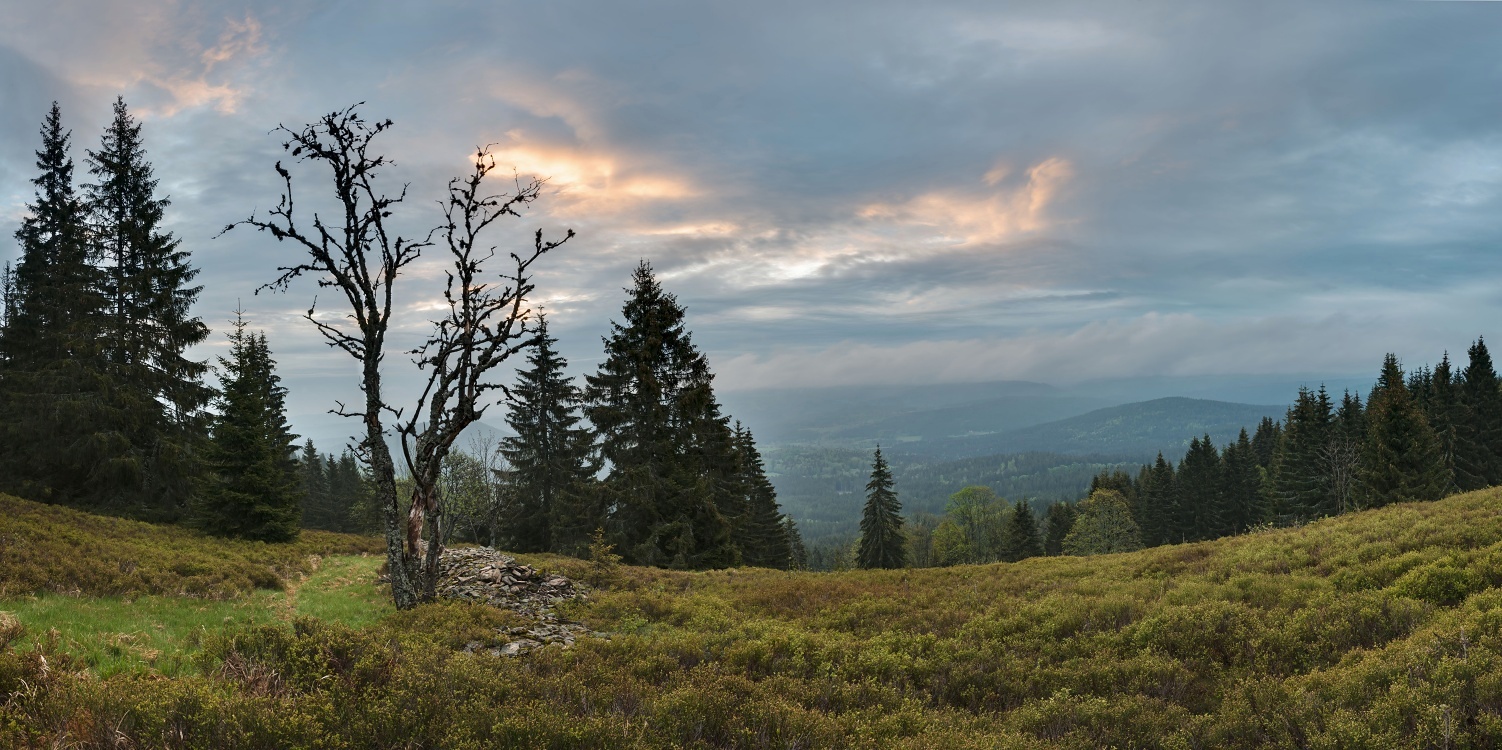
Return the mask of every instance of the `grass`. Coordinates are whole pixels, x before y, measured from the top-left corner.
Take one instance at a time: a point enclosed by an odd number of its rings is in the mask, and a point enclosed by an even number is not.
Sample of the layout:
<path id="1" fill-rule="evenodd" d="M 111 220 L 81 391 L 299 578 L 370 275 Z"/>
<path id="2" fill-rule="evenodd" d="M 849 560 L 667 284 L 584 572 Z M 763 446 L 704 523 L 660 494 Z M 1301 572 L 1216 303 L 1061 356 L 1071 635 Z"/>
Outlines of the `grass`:
<path id="1" fill-rule="evenodd" d="M 0 598 L 44 592 L 94 596 L 120 596 L 155 594 L 220 599 L 236 597 L 260 589 L 278 589 L 288 577 L 311 572 L 312 557 L 334 554 L 381 554 L 385 544 L 376 538 L 306 530 L 295 543 L 275 544 L 219 539 L 180 528 L 94 515 L 67 508 L 31 502 L 0 493 Z"/>
<path id="2" fill-rule="evenodd" d="M 388 591 L 375 583 L 380 558 L 368 556 L 334 556 L 311 561 L 312 575 L 300 575 L 276 590 L 257 590 L 233 599 L 208 599 L 154 595 L 134 597 L 87 597 L 46 593 L 0 600 L 0 611 L 12 613 L 28 633 L 16 646 L 27 650 L 48 643 L 71 656 L 78 667 L 99 678 L 128 674 L 178 677 L 198 672 L 192 661 L 210 634 L 308 617 L 355 627 L 365 627 L 394 612 Z"/>
<path id="3" fill-rule="evenodd" d="M 1094 558 L 1050 558 L 987 566 L 826 574 L 746 570 L 693 573 L 622 567 L 568 614 L 615 636 L 508 660 L 464 651 L 468 643 L 501 644 L 517 616 L 474 605 L 440 604 L 392 614 L 371 581 L 375 558 L 325 557 L 288 576 L 281 587 L 213 599 L 137 598 L 138 619 L 98 625 L 99 649 L 110 649 L 109 633 L 144 634 L 116 650 L 182 648 L 171 667 L 92 668 L 84 629 L 0 653 L 0 745 L 287 747 L 1073 748 L 1322 747 L 1502 747 L 1502 490 L 1492 489 L 1431 503 L 1397 506 L 1254 535 Z M 202 607 L 203 624 L 184 617 L 182 627 L 149 617 L 156 600 Z M 600 574 L 577 560 L 537 555 L 527 561 L 583 580 Z M 222 605 L 245 619 L 208 623 Z"/>

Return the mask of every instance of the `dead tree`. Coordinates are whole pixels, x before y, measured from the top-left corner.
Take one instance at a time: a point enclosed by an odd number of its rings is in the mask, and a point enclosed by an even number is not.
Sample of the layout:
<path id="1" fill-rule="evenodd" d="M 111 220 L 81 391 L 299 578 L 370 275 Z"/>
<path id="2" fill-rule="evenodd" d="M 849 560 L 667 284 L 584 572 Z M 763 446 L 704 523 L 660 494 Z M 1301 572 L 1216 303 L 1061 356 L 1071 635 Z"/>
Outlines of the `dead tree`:
<path id="1" fill-rule="evenodd" d="M 314 212 L 309 230 L 296 218 L 292 175 L 279 160 L 275 167 L 285 186 L 281 201 L 263 217 L 254 216 L 225 228 L 248 226 L 299 246 L 308 255 L 302 262 L 279 268 L 279 278 L 261 288 L 282 291 L 303 274 L 316 277 L 318 286 L 337 290 L 350 306 L 345 322 L 333 323 L 315 317 L 316 300 L 305 316 L 333 348 L 339 348 L 361 363 L 362 408 L 352 409 L 341 403 L 331 413 L 360 419 L 365 430 L 356 452 L 371 470 L 383 513 L 389 570 L 395 606 L 403 610 L 434 597 L 438 559 L 443 547 L 442 501 L 435 490 L 440 466 L 461 431 L 484 415 L 486 393 L 504 387 L 487 382 L 488 373 L 532 342 L 531 312 L 525 298 L 534 288 L 528 273 L 532 263 L 573 236 L 571 229 L 562 240 L 545 242 L 539 229 L 528 252 L 509 254 L 515 269 L 489 276 L 483 266 L 497 255 L 493 247 L 480 247 L 479 236 L 502 216 L 519 216 L 518 210 L 539 197 L 542 181 L 516 182 L 515 193 L 492 194 L 485 190 L 485 178 L 496 167 L 486 148 L 479 149 L 471 175 L 451 181 L 443 207 L 445 222 L 421 238 L 406 238 L 387 228 L 394 211 L 406 198 L 407 185 L 393 197 L 379 191 L 376 176 L 391 161 L 371 150 L 371 141 L 393 125 L 390 120 L 372 123 L 359 116 L 357 104 L 296 130 L 281 126 L 284 150 L 295 160 L 320 163 L 329 169 L 342 216 L 328 220 Z M 452 263 L 445 292 L 449 310 L 425 343 L 411 352 L 429 378 L 410 419 L 383 398 L 381 365 L 392 312 L 393 286 L 401 271 L 435 243 L 435 235 L 447 242 Z M 387 443 L 387 416 L 392 420 L 415 488 L 403 515 L 396 489 L 394 461 Z"/>

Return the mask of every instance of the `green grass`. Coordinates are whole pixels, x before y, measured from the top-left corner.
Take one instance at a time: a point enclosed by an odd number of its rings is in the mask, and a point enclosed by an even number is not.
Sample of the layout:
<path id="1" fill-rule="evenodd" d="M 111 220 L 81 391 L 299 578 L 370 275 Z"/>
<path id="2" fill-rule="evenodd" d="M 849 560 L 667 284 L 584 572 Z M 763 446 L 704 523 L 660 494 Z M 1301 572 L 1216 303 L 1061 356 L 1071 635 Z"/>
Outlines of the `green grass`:
<path id="1" fill-rule="evenodd" d="M 94 515 L 67 508 L 31 502 L 0 493 L 0 598 L 43 592 L 98 596 L 157 594 L 224 599 L 261 589 L 279 589 L 287 577 L 311 571 L 311 557 L 335 554 L 383 553 L 384 542 L 375 538 L 305 530 L 296 542 L 280 544 L 219 539 L 186 529 Z"/>
<path id="2" fill-rule="evenodd" d="M 89 667 L 81 629 L 40 647 L 0 651 L 0 745 L 110 747 L 120 738 L 141 747 L 663 747 L 696 748 L 1498 747 L 1502 745 L 1502 490 L 1493 489 L 1426 504 L 1403 505 L 1242 537 L 1093 558 L 1051 558 L 985 566 L 824 574 L 747 570 L 695 573 L 625 568 L 568 613 L 616 636 L 508 660 L 463 651 L 467 643 L 500 644 L 517 617 L 480 606 L 445 603 L 392 614 L 370 581 L 375 558 L 327 557 L 278 590 L 240 594 L 225 602 L 160 598 L 245 615 L 233 624 L 163 624 L 161 644 L 186 643 L 172 671 L 121 667 L 99 679 L 79 673 Z M 586 562 L 537 555 L 528 561 L 582 579 L 592 575 Z M 95 631 L 138 633 L 162 621 L 143 616 Z"/>

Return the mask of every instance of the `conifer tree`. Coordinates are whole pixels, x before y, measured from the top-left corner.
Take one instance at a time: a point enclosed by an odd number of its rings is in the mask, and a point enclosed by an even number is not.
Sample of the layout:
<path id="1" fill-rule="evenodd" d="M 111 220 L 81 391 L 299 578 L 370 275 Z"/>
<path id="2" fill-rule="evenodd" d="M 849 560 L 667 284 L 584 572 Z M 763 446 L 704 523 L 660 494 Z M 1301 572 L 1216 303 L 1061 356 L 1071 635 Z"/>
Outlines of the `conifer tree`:
<path id="1" fill-rule="evenodd" d="M 498 450 L 510 465 L 508 477 L 513 499 L 502 523 L 511 549 L 522 552 L 555 552 L 580 553 L 587 547 L 590 534 L 604 523 L 603 510 L 592 501 L 597 497 L 591 487 L 597 467 L 593 461 L 593 433 L 580 423 L 580 391 L 565 373 L 567 361 L 556 349 L 557 339 L 549 334 L 545 316 L 539 316 L 536 343 L 527 357 L 529 367 L 518 374 L 518 382 L 510 390 L 506 421 L 515 434 L 502 439 Z"/>
<path id="2" fill-rule="evenodd" d="M 1018 500 L 1013 507 L 1003 534 L 1001 559 L 1008 562 L 1014 562 L 1031 557 L 1043 555 L 1043 548 L 1036 519 L 1030 506 L 1025 500 Z"/>
<path id="3" fill-rule="evenodd" d="M 612 322 L 612 334 L 605 339 L 606 356 L 595 375 L 586 375 L 585 413 L 599 434 L 601 455 L 608 463 L 608 473 L 601 486 L 603 507 L 611 508 L 605 529 L 628 562 L 699 569 L 732 565 L 738 560 L 730 522 L 718 508 L 733 503 L 733 435 L 713 396 L 707 362 L 692 343 L 684 324 L 684 309 L 657 283 L 649 263 L 642 261 L 635 271 L 620 323 Z"/>
<path id="4" fill-rule="evenodd" d="M 1252 444 L 1258 467 L 1264 470 L 1270 468 L 1277 447 L 1281 438 L 1281 424 L 1270 417 L 1263 417 L 1258 426 L 1252 438 Z"/>
<path id="5" fill-rule="evenodd" d="M 336 507 L 330 494 L 329 477 L 332 462 L 327 466 L 312 440 L 307 439 L 298 458 L 298 467 L 303 490 L 302 524 L 304 528 L 332 531 L 345 531 L 345 524 L 342 515 Z"/>
<path id="6" fill-rule="evenodd" d="M 1464 418 L 1460 392 L 1461 380 L 1455 372 L 1446 352 L 1442 357 L 1441 362 L 1433 368 L 1428 390 L 1424 399 L 1418 403 L 1440 441 L 1445 464 L 1455 482 L 1459 480 L 1455 459 L 1460 432 L 1459 424 Z M 1363 440 L 1365 435 L 1365 422 L 1361 424 Z M 1456 489 L 1452 481 L 1451 490 Z"/>
<path id="7" fill-rule="evenodd" d="M 1043 548 L 1046 555 L 1055 556 L 1064 554 L 1064 542 L 1075 520 L 1076 514 L 1074 505 L 1066 502 L 1056 502 L 1049 505 L 1045 515 Z"/>
<path id="8" fill-rule="evenodd" d="M 1181 516 L 1181 505 L 1174 466 L 1159 452 L 1154 463 L 1149 467 L 1144 467 L 1143 478 L 1138 483 L 1138 504 L 1133 510 L 1134 518 L 1140 518 L 1139 529 L 1146 546 L 1154 546 L 1182 541 L 1182 536 L 1176 536 L 1177 530 L 1176 519 Z"/>
<path id="9" fill-rule="evenodd" d="M 1322 452 L 1319 465 L 1327 486 L 1335 512 L 1344 513 L 1355 509 L 1359 490 L 1359 465 L 1367 430 L 1366 414 L 1359 396 L 1346 391 L 1334 415 L 1330 435 Z M 1428 380 L 1426 376 L 1424 388 L 1428 388 Z"/>
<path id="10" fill-rule="evenodd" d="M 293 457 L 296 446 L 285 416 L 285 395 L 264 335 L 247 333 L 244 318 L 238 311 L 230 339 L 230 358 L 219 358 L 222 382 L 219 413 L 212 419 L 211 435 L 204 453 L 205 474 L 202 495 L 196 501 L 195 522 L 214 534 L 271 542 L 289 541 L 298 534 L 304 492 L 303 478 Z"/>
<path id="11" fill-rule="evenodd" d="M 98 332 L 103 305 L 87 224 L 87 206 L 75 190 L 68 132 L 63 129 L 59 107 L 54 103 L 42 125 L 42 147 L 36 154 L 39 174 L 33 181 L 37 192 L 16 235 L 22 254 L 19 264 L 6 279 L 5 326 L 0 331 L 0 441 L 9 448 L 0 455 L 0 486 L 33 499 L 97 506 L 117 488 L 108 459 L 118 439 L 106 405 L 115 389 L 105 376 Z"/>
<path id="12" fill-rule="evenodd" d="M 792 562 L 793 552 L 773 486 L 766 476 L 763 462 L 750 431 L 737 423 L 735 428 L 736 476 L 742 511 L 734 520 L 736 545 L 739 549 L 742 563 L 749 566 L 787 569 Z"/>
<path id="13" fill-rule="evenodd" d="M 1260 521 L 1260 473 L 1254 448 L 1246 430 L 1242 428 L 1236 442 L 1228 443 L 1223 452 L 1221 463 L 1223 474 L 1221 490 L 1223 534 L 1241 534 Z"/>
<path id="14" fill-rule="evenodd" d="M 783 516 L 783 527 L 789 550 L 789 568 L 793 570 L 809 570 L 809 553 L 796 523 L 791 516 Z"/>
<path id="15" fill-rule="evenodd" d="M 864 569 L 889 568 L 899 568 L 904 566 L 906 557 L 905 540 L 902 530 L 901 506 L 894 488 L 894 479 L 878 445 L 875 451 L 871 476 L 866 486 L 867 497 L 860 526 L 861 534 L 857 554 L 857 566 Z"/>
<path id="16" fill-rule="evenodd" d="M 1468 350 L 1468 362 L 1459 379 L 1454 462 L 1456 486 L 1464 491 L 1502 484 L 1502 392 L 1499 388 L 1499 378 L 1483 338 L 1479 338 Z"/>
<path id="17" fill-rule="evenodd" d="M 1207 433 L 1201 438 L 1193 439 L 1176 475 L 1176 484 L 1181 504 L 1179 515 L 1171 525 L 1171 536 L 1168 542 L 1204 540 L 1217 537 L 1223 534 L 1222 466 L 1219 453 Z"/>
<path id="18" fill-rule="evenodd" d="M 1270 513 L 1272 520 L 1312 519 L 1339 513 L 1322 465 L 1322 457 L 1333 433 L 1331 403 L 1325 388 L 1321 386 L 1317 392 L 1302 387 L 1294 405 L 1290 407 L 1284 420 L 1278 445 L 1269 468 L 1271 504 Z"/>
<path id="19" fill-rule="evenodd" d="M 1397 502 L 1439 500 L 1453 481 L 1445 464 L 1440 442 L 1407 389 L 1401 368 L 1395 355 L 1387 354 L 1381 374 L 1368 402 L 1367 416 L 1368 430 L 1360 465 L 1362 507 L 1378 507 Z"/>
<path id="20" fill-rule="evenodd" d="M 154 518 L 173 518 L 185 506 L 196 480 L 196 454 L 204 434 L 204 410 L 213 392 L 201 382 L 208 365 L 185 358 L 186 349 L 205 340 L 209 329 L 190 311 L 202 288 L 190 285 L 199 272 L 189 264 L 189 253 L 161 226 L 168 200 L 155 195 L 158 184 L 145 154 L 140 126 L 130 115 L 122 98 L 116 100 L 113 122 L 107 127 L 99 149 L 88 152 L 89 171 L 95 182 L 86 186 L 93 236 L 102 259 L 105 308 L 101 329 L 104 354 L 113 388 L 109 429 L 121 438 L 114 455 L 108 461 L 125 484 L 116 495 L 128 502 L 127 512 Z"/>

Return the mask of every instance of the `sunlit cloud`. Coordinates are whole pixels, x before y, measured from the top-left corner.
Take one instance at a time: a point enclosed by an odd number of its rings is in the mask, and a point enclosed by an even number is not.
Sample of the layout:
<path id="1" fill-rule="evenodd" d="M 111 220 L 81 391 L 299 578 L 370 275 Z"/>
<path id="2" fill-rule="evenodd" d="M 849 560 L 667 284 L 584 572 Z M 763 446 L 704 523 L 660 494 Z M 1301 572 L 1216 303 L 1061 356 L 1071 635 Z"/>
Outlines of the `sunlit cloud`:
<path id="1" fill-rule="evenodd" d="M 872 203 L 860 209 L 859 216 L 874 223 L 923 228 L 929 239 L 936 242 L 966 244 L 997 243 L 1047 229 L 1052 223 L 1047 211 L 1075 175 L 1073 165 L 1063 158 L 1053 157 L 1026 169 L 1024 184 L 1009 189 L 1003 183 L 1010 170 L 999 165 L 986 173 L 983 182 L 994 189 L 981 193 L 969 190 L 942 190 L 925 193 L 901 203 Z"/>

